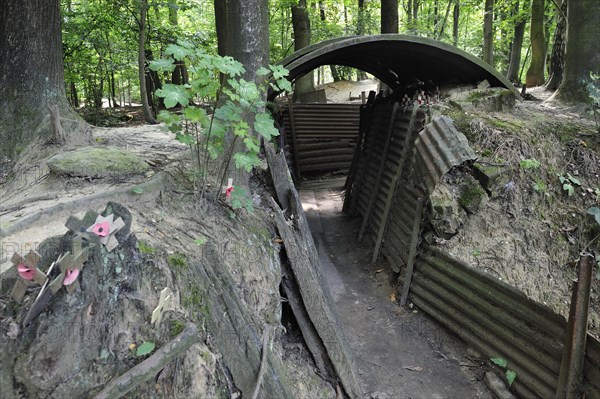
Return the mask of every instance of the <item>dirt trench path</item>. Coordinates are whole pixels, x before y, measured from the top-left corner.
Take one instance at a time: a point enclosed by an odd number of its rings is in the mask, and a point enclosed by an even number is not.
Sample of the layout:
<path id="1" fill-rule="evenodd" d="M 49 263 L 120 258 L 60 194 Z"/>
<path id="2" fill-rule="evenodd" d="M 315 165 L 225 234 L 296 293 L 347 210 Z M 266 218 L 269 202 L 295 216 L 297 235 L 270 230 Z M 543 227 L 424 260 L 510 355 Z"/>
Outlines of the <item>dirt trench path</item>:
<path id="1" fill-rule="evenodd" d="M 342 214 L 342 179 L 304 183 L 300 190 L 301 199 L 317 246 L 324 270 L 341 322 L 353 351 L 359 379 L 367 398 L 381 399 L 420 398 L 434 399 L 449 398 L 492 398 L 483 381 L 483 371 L 468 354 L 465 346 L 415 308 L 401 308 L 389 298 L 394 291 L 392 273 L 389 267 L 381 261 L 374 265 L 370 264 L 371 250 L 365 239 L 362 243 L 357 242 L 356 229 L 361 226 L 359 218 L 350 218 Z"/>

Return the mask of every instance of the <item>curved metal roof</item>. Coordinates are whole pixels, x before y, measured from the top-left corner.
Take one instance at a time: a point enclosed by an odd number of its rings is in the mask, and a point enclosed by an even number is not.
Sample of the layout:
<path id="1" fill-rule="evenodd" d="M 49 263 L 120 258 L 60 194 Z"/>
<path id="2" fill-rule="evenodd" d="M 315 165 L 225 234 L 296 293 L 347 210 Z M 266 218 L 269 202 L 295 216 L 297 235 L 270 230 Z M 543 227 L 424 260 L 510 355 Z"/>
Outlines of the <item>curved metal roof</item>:
<path id="1" fill-rule="evenodd" d="M 341 65 L 357 68 L 373 75 L 394 89 L 413 83 L 419 80 L 426 82 L 430 80 L 439 86 L 454 81 L 473 83 L 487 79 L 492 86 L 514 89 L 513 85 L 502 75 L 486 62 L 454 46 L 429 38 L 396 34 L 383 34 L 379 35 L 342 37 L 328 40 L 308 46 L 283 59 L 280 63 L 290 71 L 289 80 L 294 80 L 322 65 Z"/>

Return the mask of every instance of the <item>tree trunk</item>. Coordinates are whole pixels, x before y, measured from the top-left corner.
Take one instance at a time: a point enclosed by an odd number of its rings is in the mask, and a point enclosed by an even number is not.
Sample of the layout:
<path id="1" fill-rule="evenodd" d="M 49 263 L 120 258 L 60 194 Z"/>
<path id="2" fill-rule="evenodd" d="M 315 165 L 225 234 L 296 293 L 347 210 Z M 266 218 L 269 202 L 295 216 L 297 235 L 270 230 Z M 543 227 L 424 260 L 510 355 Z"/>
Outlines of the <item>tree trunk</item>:
<path id="1" fill-rule="evenodd" d="M 4 157 L 12 158 L 36 138 L 48 139 L 52 133 L 48 123 L 49 117 L 48 106 L 57 105 L 60 116 L 77 121 L 77 126 L 65 126 L 65 133 L 71 144 L 76 139 L 81 142 L 89 140 L 89 129 L 70 106 L 66 97 L 65 88 L 61 29 L 60 0 L 3 0 L 0 9 L 0 160 Z"/>
<path id="2" fill-rule="evenodd" d="M 511 47 L 509 64 L 506 78 L 512 82 L 517 82 L 518 78 L 519 70 L 521 59 L 522 46 L 527 20 L 524 15 L 520 15 L 520 8 L 518 0 L 515 5 L 515 10 L 517 14 L 517 18 L 514 31 L 514 36 Z"/>
<path id="3" fill-rule="evenodd" d="M 310 20 L 308 10 L 306 4 L 306 0 L 299 0 L 297 5 L 291 7 L 292 17 L 292 24 L 294 35 L 294 49 L 297 51 L 309 45 L 311 40 Z M 294 96 L 297 100 L 304 94 L 314 92 L 314 74 L 312 70 L 310 72 L 296 80 L 294 90 Z"/>
<path id="4" fill-rule="evenodd" d="M 382 0 L 381 7 L 381 34 L 390 33 L 398 33 L 398 0 Z"/>
<path id="5" fill-rule="evenodd" d="M 563 0 L 562 4 L 560 7 L 560 12 L 557 11 L 557 23 L 554 35 L 554 39 L 550 58 L 549 77 L 544 89 L 552 91 L 557 90 L 562 80 L 564 68 L 567 22 L 563 15 L 567 15 L 567 0 Z"/>
<path id="6" fill-rule="evenodd" d="M 460 12 L 460 2 L 459 0 L 455 0 L 454 8 L 453 13 L 453 45 L 456 46 L 458 45 L 459 28 Z"/>
<path id="7" fill-rule="evenodd" d="M 484 26 L 483 27 L 484 42 L 483 47 L 483 60 L 489 64 L 493 66 L 494 61 L 493 60 L 493 24 L 494 4 L 494 0 L 485 0 Z"/>
<path id="8" fill-rule="evenodd" d="M 590 72 L 600 76 L 600 23 L 600 2 L 596 0 L 568 0 L 567 22 L 567 42 L 563 78 L 556 95 L 560 99 L 567 102 L 590 102 L 590 85 L 595 85 L 597 90 L 599 83 L 597 77 L 594 84 Z"/>
<path id="9" fill-rule="evenodd" d="M 188 83 L 188 75 L 187 68 L 183 60 L 175 61 L 175 68 L 172 73 L 171 83 L 179 85 L 186 84 Z M 169 21 L 170 25 L 176 29 L 178 25 L 178 10 L 177 1 L 174 0 L 169 2 Z"/>
<path id="10" fill-rule="evenodd" d="M 365 35 L 365 0 L 358 0 L 358 13 L 357 26 L 356 35 Z M 357 81 L 366 80 L 367 76 L 365 72 L 357 69 Z"/>
<path id="11" fill-rule="evenodd" d="M 244 65 L 245 71 L 243 78 L 249 81 L 260 82 L 263 78 L 255 74 L 260 67 L 268 67 L 269 61 L 268 0 L 214 0 L 216 28 L 217 32 L 219 54 L 231 56 Z M 247 187 L 249 175 L 242 170 L 235 170 L 231 165 L 226 173 L 241 185 Z M 254 115 L 247 115 L 248 126 L 253 126 Z"/>
<path id="12" fill-rule="evenodd" d="M 144 117 L 146 122 L 150 124 L 156 124 L 159 122 L 155 119 L 150 107 L 150 103 L 148 100 L 148 95 L 146 77 L 146 66 L 145 35 L 147 11 L 147 0 L 140 0 L 140 18 L 138 22 L 139 28 L 138 57 L 138 72 L 140 83 L 140 93 Z"/>
<path id="13" fill-rule="evenodd" d="M 544 34 L 544 0 L 532 0 L 531 6 L 532 10 L 530 31 L 531 43 L 531 62 L 526 74 L 526 84 L 528 87 L 539 86 L 543 85 L 545 81 L 545 76 L 546 42 Z"/>

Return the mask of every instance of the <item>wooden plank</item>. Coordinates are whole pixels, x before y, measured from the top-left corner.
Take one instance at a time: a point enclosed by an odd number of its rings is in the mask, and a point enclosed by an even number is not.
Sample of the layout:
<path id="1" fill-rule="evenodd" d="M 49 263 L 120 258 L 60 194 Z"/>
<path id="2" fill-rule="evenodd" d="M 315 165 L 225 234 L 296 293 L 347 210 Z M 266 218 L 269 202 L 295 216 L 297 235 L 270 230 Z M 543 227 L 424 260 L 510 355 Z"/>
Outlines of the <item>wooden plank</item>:
<path id="1" fill-rule="evenodd" d="M 400 303 L 400 306 L 404 306 L 408 296 L 414 268 L 414 263 L 416 256 L 418 243 L 418 239 L 421 223 L 423 205 L 424 201 L 422 197 L 419 196 L 414 219 L 408 258 L 407 263 L 407 267 L 403 287 Z"/>
<path id="2" fill-rule="evenodd" d="M 297 144 L 296 129 L 294 115 L 294 106 L 290 98 L 288 106 L 290 122 L 292 142 L 292 151 L 294 166 L 294 172 L 297 179 L 299 182 L 301 179 L 301 174 L 300 165 L 298 157 L 298 149 Z"/>
<path id="3" fill-rule="evenodd" d="M 415 127 L 417 114 L 418 114 L 419 106 L 415 105 L 411 114 L 410 121 L 407 129 L 407 133 L 404 141 L 400 160 L 387 195 L 385 207 L 382 219 L 377 236 L 374 250 L 371 262 L 375 263 L 379 255 L 384 236 L 388 222 L 388 218 L 391 207 L 396 191 L 397 183 L 402 175 L 408 154 L 408 149 L 413 131 Z"/>
<path id="4" fill-rule="evenodd" d="M 369 94 L 367 104 L 363 107 L 360 108 L 359 126 L 359 134 L 357 142 L 355 146 L 349 172 L 344 186 L 345 192 L 343 207 L 343 212 L 347 212 L 349 208 L 352 189 L 355 180 L 356 170 L 358 167 L 359 159 L 362 155 L 365 133 L 372 111 L 373 103 L 375 99 L 375 92 L 371 91 Z"/>
<path id="5" fill-rule="evenodd" d="M 375 202 L 378 195 L 381 181 L 389 148 L 397 113 L 400 107 L 398 102 L 396 102 L 393 107 L 387 130 L 383 152 L 380 157 L 380 161 L 375 184 L 375 188 L 372 192 L 366 212 L 363 216 L 363 220 L 358 237 L 359 241 L 361 241 L 365 232 Z"/>
<path id="6" fill-rule="evenodd" d="M 358 171 L 359 174 L 356 179 L 356 186 L 353 182 L 352 193 L 350 198 L 349 213 L 354 214 L 359 203 L 359 198 L 361 193 L 361 189 L 364 182 L 364 178 L 368 169 L 366 165 L 370 164 L 375 151 L 378 124 L 379 120 L 377 120 L 373 126 L 373 117 L 375 113 L 376 106 L 369 107 L 369 112 L 367 120 L 365 123 L 364 146 L 357 161 L 357 169 L 364 158 L 365 160 L 363 168 Z"/>
<path id="7" fill-rule="evenodd" d="M 275 219 L 279 233 L 284 242 L 287 253 L 295 279 L 298 283 L 304 304 L 310 318 L 327 350 L 331 362 L 345 390 L 351 398 L 362 398 L 362 391 L 356 377 L 348 343 L 333 306 L 333 300 L 324 278 L 318 254 L 300 201 L 296 190 L 292 187 L 290 191 L 290 206 L 292 219 L 288 221 L 279 206 L 272 199 L 272 203 L 275 213 Z"/>
<path id="8" fill-rule="evenodd" d="M 279 203 L 284 210 L 289 206 L 287 193 L 291 184 L 293 184 L 283 149 L 277 155 L 273 146 L 270 142 L 263 140 L 263 145 L 269 168 L 276 193 Z"/>

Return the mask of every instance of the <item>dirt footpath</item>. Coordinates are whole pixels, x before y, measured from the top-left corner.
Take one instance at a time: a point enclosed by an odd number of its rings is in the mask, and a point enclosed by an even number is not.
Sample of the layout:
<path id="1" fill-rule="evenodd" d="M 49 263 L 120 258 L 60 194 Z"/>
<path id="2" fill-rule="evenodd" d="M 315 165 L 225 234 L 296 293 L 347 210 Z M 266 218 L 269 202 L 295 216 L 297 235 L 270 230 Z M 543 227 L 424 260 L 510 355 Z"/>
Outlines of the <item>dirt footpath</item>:
<path id="1" fill-rule="evenodd" d="M 483 371 L 476 359 L 468 355 L 465 346 L 415 308 L 400 308 L 392 299 L 394 278 L 389 267 L 383 261 L 370 265 L 371 252 L 370 245 L 365 241 L 358 243 L 356 237 L 360 219 L 347 217 L 341 213 L 342 204 L 341 187 L 343 180 L 338 179 L 327 182 L 306 183 L 301 187 L 300 194 L 340 319 L 354 353 L 359 380 L 368 398 L 384 399 L 413 398 L 492 398 L 483 381 Z"/>

